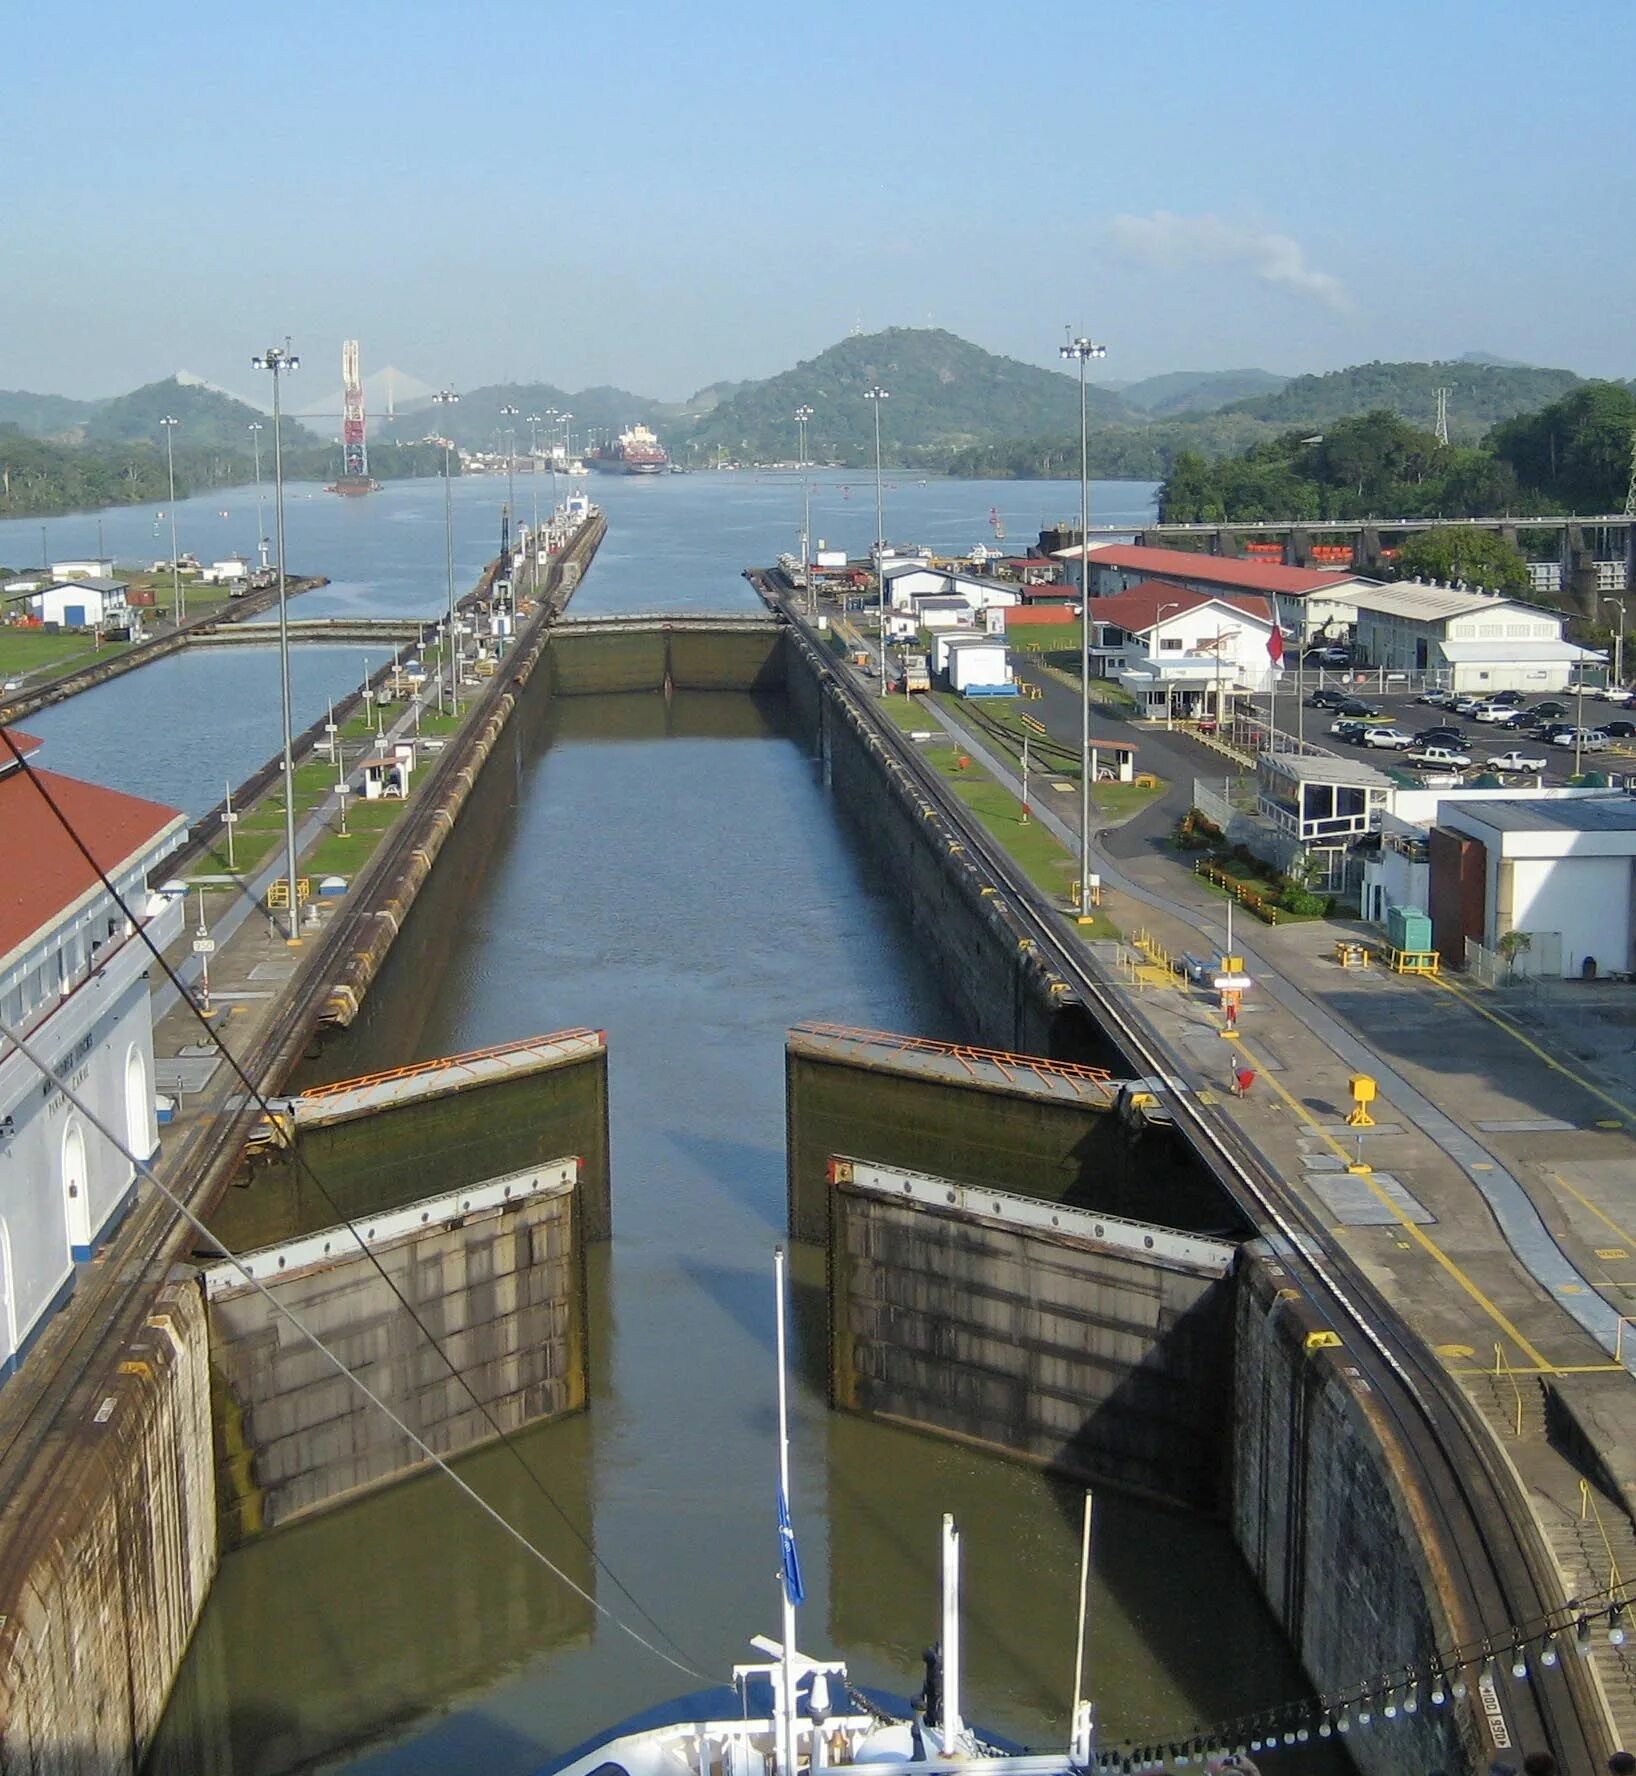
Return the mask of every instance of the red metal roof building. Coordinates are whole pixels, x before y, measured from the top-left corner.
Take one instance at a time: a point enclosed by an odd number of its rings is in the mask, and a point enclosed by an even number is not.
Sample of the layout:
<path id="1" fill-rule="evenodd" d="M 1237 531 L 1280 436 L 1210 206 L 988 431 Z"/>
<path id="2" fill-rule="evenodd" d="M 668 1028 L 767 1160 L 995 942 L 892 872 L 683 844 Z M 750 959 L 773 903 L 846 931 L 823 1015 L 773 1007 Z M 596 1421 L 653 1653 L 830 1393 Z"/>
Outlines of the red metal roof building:
<path id="1" fill-rule="evenodd" d="M 147 936 L 162 947 L 182 934 L 181 896 L 150 896 L 147 875 L 184 840 L 185 819 L 169 807 L 37 768 L 38 740 L 13 730 L 0 733 L 0 1019 L 43 1057 L 53 1073 L 45 1077 L 23 1050 L 0 1041 L 0 1378 L 16 1366 L 32 1340 L 73 1287 L 76 1262 L 90 1258 L 136 1195 L 135 1160 L 147 1160 L 158 1142 Z"/>
<path id="2" fill-rule="evenodd" d="M 1209 593 L 1244 592 L 1298 599 L 1353 583 L 1360 577 L 1344 570 L 1320 570 L 1289 567 L 1282 564 L 1146 546 L 1114 544 L 1092 545 L 1089 556 L 1092 594 L 1106 596 L 1142 580 L 1156 580 Z M 1055 552 L 1056 559 L 1078 563 L 1081 551 L 1077 546 Z"/>

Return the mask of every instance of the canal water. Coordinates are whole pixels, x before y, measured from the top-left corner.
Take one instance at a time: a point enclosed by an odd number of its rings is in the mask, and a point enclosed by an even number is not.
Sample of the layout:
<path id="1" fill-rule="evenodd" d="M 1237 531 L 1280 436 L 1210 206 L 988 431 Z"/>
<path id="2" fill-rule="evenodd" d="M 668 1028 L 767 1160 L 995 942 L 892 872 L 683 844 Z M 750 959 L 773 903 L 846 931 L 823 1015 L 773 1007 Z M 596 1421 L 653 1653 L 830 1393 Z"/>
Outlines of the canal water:
<path id="1" fill-rule="evenodd" d="M 321 1064 L 333 1076 L 588 1022 L 610 1033 L 615 1238 L 591 1264 L 591 1411 L 467 1460 L 463 1471 L 610 1613 L 598 1617 L 433 1475 L 271 1536 L 226 1558 L 154 1753 L 154 1768 L 268 1776 L 315 1768 L 414 1776 L 462 1768 L 518 1776 L 629 1712 L 723 1675 L 753 1632 L 777 1631 L 771 1254 L 784 1220 L 784 1032 L 804 1018 L 960 1038 L 887 888 L 840 823 L 778 700 L 689 695 L 565 700 L 494 759 L 360 1025 Z M 935 1635 L 938 1519 L 952 1510 L 965 1532 L 969 1715 L 1026 1743 L 1062 1743 L 1072 1675 L 1079 1495 L 1022 1466 L 825 1409 L 821 1260 L 797 1251 L 794 1511 L 807 1582 L 802 1643 L 846 1654 L 859 1680 L 903 1692 L 917 1687 L 920 1649 Z M 1300 1694 L 1298 1676 L 1221 1527 L 1109 1495 L 1099 1500 L 1090 1662 L 1105 1731 L 1116 1738 L 1230 1716 Z M 793 477 L 696 476 L 596 484 L 611 530 L 573 611 L 751 607 L 739 569 L 795 546 L 800 492 Z M 988 536 L 1000 500 L 1013 539 L 1077 504 L 1068 486 L 937 483 L 888 490 L 888 534 L 963 549 Z M 813 533 L 858 550 L 874 535 L 873 486 L 829 476 Z M 191 712 L 130 711 L 144 747 L 173 750 Z M 340 587 L 357 609 L 384 610 L 385 584 L 358 569 Z M 1150 490 L 1107 488 L 1096 503 L 1138 517 Z M 403 488 L 400 512 L 430 505 L 439 542 L 441 487 Z M 616 1617 L 690 1670 L 665 1665 L 610 1620 Z M 378 536 L 394 534 L 393 489 L 375 508 Z M 354 524 L 346 501 L 331 504 L 325 524 Z M 436 609 L 440 555 L 422 561 Z"/>

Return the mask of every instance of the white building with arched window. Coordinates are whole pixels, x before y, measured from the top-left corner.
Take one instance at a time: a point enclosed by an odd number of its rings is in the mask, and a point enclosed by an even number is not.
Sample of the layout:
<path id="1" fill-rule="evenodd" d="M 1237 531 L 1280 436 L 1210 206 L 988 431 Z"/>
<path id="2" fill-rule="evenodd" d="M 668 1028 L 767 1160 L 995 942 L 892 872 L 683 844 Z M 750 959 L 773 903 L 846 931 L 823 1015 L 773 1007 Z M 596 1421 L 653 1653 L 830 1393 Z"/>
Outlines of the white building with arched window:
<path id="1" fill-rule="evenodd" d="M 73 1289 L 76 1263 L 90 1258 L 135 1197 L 136 1178 L 130 1154 L 146 1159 L 158 1145 L 146 934 L 162 947 L 181 934 L 181 899 L 149 895 L 148 876 L 185 838 L 185 819 L 173 809 L 36 768 L 30 757 L 40 743 L 12 729 L 8 737 L 27 761 L 27 769 L 0 739 L 0 1026 L 21 1036 L 85 1103 L 88 1117 L 13 1044 L 0 1034 L 0 1377 L 12 1372 L 50 1315 Z M 82 843 L 117 891 L 105 888 Z"/>

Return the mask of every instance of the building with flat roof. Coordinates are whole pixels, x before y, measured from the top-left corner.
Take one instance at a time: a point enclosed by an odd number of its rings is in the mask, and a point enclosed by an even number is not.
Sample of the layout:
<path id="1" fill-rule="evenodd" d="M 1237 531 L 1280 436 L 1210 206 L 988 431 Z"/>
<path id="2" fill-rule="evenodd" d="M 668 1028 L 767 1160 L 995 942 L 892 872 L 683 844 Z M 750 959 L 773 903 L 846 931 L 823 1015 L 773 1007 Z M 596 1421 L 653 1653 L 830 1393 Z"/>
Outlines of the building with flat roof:
<path id="1" fill-rule="evenodd" d="M 131 1153 L 144 1160 L 157 1148 L 152 1029 L 144 932 L 161 946 L 181 935 L 181 896 L 149 894 L 148 878 L 185 837 L 185 818 L 170 808 L 34 767 L 39 741 L 11 729 L 17 751 L 0 739 L 0 830 L 6 838 L 6 867 L 0 874 L 0 1020 L 39 1049 Z M 76 1262 L 90 1258 L 135 1196 L 135 1166 L 17 1048 L 0 1053 L 0 1376 L 11 1373 L 54 1309 L 73 1289 Z"/>
<path id="2" fill-rule="evenodd" d="M 48 584 L 30 598 L 31 609 L 41 621 L 69 628 L 99 627 L 129 620 L 128 583 L 120 580 L 86 576 Z"/>
<path id="3" fill-rule="evenodd" d="M 1572 977 L 1612 974 L 1627 976 L 1636 968 L 1636 797 L 1614 794 L 1570 799 L 1536 797 L 1442 804 L 1429 834 L 1429 901 L 1434 943 L 1445 960 L 1463 967 L 1472 944 L 1498 954 L 1511 932 L 1526 935 L 1524 971 Z"/>
<path id="4" fill-rule="evenodd" d="M 1564 614 L 1488 592 L 1412 580 L 1388 584 L 1359 586 L 1353 593 L 1357 611 L 1355 645 L 1360 661 L 1382 670 L 1424 674 L 1449 689 L 1470 694 L 1517 689 L 1538 694 L 1566 689 L 1578 674 L 1605 666 L 1607 657 L 1563 638 Z"/>

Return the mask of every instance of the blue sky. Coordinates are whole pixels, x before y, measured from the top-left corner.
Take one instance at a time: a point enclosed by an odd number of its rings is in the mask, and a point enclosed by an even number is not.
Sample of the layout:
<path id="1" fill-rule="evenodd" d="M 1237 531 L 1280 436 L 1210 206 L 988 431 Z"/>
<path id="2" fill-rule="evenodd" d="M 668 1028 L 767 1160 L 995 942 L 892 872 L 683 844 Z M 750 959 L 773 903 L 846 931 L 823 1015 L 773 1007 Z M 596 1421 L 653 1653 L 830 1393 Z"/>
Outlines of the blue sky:
<path id="1" fill-rule="evenodd" d="M 571 388 L 604 381 L 672 399 L 719 379 L 769 375 L 860 326 L 937 324 L 1009 355 L 1050 363 L 1067 321 L 1107 343 L 1109 380 L 1170 369 L 1256 365 L 1289 372 L 1474 349 L 1601 374 L 1636 375 L 1627 317 L 1636 309 L 1636 116 L 1618 95 L 1636 43 L 1636 10 L 1624 3 L 1421 0 L 988 4 L 810 0 L 807 5 L 570 3 L 188 5 L 121 3 L 10 12 L 0 260 L 0 387 L 105 395 L 183 368 L 253 393 L 247 355 L 287 331 L 329 387 L 343 336 L 361 338 L 366 372 L 390 362 L 434 384 L 544 378 Z"/>

